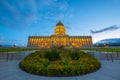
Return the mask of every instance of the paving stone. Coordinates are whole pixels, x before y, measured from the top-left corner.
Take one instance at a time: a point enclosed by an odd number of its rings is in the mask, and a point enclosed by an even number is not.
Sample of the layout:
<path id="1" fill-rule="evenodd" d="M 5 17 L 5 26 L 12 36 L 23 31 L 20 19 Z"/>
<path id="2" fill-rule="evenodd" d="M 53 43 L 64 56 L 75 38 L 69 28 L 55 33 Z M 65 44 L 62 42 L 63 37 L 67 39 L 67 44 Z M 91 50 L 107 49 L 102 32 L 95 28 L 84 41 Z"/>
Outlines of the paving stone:
<path id="1" fill-rule="evenodd" d="M 7 63 L 4 59 L 0 59 L 0 80 L 120 80 L 120 60 L 114 60 L 114 62 L 105 60 L 106 59 L 101 60 L 100 58 L 100 61 L 102 65 L 102 67 L 98 70 L 95 72 L 80 76 L 64 77 L 53 77 L 39 76 L 30 74 L 25 72 L 20 69 L 18 65 L 20 61 L 19 59 L 9 60 Z M 22 57 L 21 59 L 25 56 L 29 54 L 31 52 L 26 52 L 28 53 L 24 53 L 26 54 L 21 56 Z M 102 55 L 98 54 L 98 55 L 96 54 L 94 55 L 98 57 Z"/>

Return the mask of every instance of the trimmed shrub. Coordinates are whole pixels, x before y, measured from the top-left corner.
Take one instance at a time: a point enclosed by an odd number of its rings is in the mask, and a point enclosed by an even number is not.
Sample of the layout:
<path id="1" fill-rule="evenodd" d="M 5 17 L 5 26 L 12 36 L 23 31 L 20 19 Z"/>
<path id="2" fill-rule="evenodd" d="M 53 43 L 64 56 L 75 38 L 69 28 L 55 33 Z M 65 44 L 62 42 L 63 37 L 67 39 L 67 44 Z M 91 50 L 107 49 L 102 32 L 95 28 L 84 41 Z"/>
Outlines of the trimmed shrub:
<path id="1" fill-rule="evenodd" d="M 45 54 L 45 58 L 46 58 L 51 61 L 60 60 L 59 52 L 57 50 L 53 49 L 50 51 L 46 51 Z"/>

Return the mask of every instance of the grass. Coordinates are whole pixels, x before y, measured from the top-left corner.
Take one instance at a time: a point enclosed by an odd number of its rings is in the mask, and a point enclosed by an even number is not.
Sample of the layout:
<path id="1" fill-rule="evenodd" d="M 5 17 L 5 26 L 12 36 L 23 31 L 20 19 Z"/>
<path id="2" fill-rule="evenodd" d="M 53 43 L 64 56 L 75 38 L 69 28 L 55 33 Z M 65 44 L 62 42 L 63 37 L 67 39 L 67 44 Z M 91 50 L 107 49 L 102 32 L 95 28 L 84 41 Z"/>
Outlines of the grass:
<path id="1" fill-rule="evenodd" d="M 107 52 L 120 52 L 120 48 L 80 48 L 80 50 L 87 50 L 94 51 Z"/>
<path id="2" fill-rule="evenodd" d="M 0 48 L 0 52 L 13 52 L 26 51 L 35 50 L 39 50 L 39 48 Z M 120 48 L 80 48 L 80 50 L 86 50 L 95 51 L 108 52 L 120 52 Z"/>
<path id="3" fill-rule="evenodd" d="M 39 48 L 0 48 L 0 52 L 13 52 L 26 51 L 35 50 L 39 50 Z"/>

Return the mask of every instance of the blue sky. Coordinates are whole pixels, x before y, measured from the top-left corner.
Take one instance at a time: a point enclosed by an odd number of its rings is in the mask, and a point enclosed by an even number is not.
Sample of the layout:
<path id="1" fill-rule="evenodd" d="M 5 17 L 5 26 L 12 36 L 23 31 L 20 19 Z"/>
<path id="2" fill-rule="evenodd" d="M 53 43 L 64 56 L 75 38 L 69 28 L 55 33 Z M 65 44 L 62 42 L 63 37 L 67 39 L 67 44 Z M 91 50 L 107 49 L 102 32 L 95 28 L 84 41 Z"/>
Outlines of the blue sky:
<path id="1" fill-rule="evenodd" d="M 59 20 L 61 20 L 65 26 L 68 35 L 90 35 L 93 37 L 93 41 L 94 43 L 100 40 L 108 38 L 120 38 L 120 30 L 119 28 L 114 30 L 109 30 L 98 33 L 92 34 L 90 31 L 90 30 L 97 31 L 107 28 L 114 25 L 120 26 L 120 0 L 0 0 L 0 44 L 16 44 L 21 45 L 25 44 L 26 46 L 27 42 L 28 36 L 33 35 L 41 35 L 39 36 L 46 35 L 52 35 L 54 30 L 55 26 Z"/>

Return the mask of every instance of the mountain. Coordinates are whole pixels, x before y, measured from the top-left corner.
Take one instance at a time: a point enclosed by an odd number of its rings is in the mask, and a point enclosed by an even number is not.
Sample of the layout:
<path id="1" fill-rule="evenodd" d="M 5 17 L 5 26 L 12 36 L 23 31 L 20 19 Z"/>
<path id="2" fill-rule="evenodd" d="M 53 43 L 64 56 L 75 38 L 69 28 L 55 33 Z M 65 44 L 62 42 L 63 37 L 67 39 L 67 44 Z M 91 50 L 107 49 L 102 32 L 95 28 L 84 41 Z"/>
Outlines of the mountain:
<path id="1" fill-rule="evenodd" d="M 109 38 L 111 39 L 107 39 L 101 40 L 94 44 L 95 47 L 120 47 L 120 38 Z"/>

